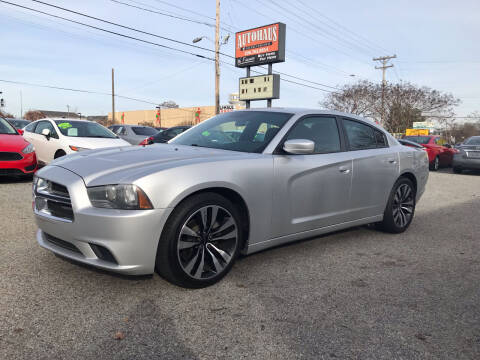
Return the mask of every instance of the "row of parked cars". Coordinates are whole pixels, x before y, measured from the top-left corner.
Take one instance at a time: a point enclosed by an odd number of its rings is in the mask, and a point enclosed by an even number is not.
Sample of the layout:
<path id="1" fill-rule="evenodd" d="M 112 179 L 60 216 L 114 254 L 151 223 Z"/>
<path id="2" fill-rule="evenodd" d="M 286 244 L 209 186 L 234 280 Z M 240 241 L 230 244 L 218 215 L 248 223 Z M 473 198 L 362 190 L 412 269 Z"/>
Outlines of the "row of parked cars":
<path id="1" fill-rule="evenodd" d="M 480 136 L 474 136 L 467 138 L 464 142 L 454 146 L 444 142 L 440 136 L 436 135 L 430 135 L 426 136 L 407 136 L 399 140 L 404 145 L 423 149 L 427 152 L 429 160 L 429 166 L 431 171 L 436 171 L 441 167 L 452 167 L 455 173 L 460 173 L 465 170 L 480 169 Z"/>
<path id="2" fill-rule="evenodd" d="M 107 128 L 95 122 L 85 120 L 58 118 L 46 118 L 32 122 L 18 119 L 9 120 L 0 118 L 0 175 L 20 176 L 24 175 L 29 176 L 33 175 L 37 169 L 37 164 L 44 165 L 59 157 L 84 150 L 112 147 L 118 147 L 134 145 L 149 145 L 155 143 L 165 143 L 190 127 L 188 126 L 179 126 L 171 128 L 158 130 L 147 126 L 125 125 L 114 125 Z"/>

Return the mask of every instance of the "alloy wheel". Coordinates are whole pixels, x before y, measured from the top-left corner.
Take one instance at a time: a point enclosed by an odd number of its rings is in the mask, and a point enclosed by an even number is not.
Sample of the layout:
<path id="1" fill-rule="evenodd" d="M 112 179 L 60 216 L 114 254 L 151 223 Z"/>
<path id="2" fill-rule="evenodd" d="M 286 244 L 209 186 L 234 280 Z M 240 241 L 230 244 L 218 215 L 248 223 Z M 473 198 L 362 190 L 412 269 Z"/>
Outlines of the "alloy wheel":
<path id="1" fill-rule="evenodd" d="M 434 169 L 437 170 L 439 169 L 439 159 L 437 156 L 434 161 Z"/>
<path id="2" fill-rule="evenodd" d="M 220 206 L 214 205 L 209 205 L 196 210 L 185 222 L 181 228 L 177 243 L 177 253 L 180 264 L 184 272 L 194 279 L 205 280 L 215 277 L 225 269 L 231 262 L 237 246 L 238 240 L 238 229 L 236 221 L 229 211 Z"/>
<path id="3" fill-rule="evenodd" d="M 409 185 L 404 183 L 400 185 L 397 189 L 395 193 L 393 204 L 393 218 L 396 226 L 403 228 L 408 225 L 413 215 L 414 209 L 414 193 Z"/>

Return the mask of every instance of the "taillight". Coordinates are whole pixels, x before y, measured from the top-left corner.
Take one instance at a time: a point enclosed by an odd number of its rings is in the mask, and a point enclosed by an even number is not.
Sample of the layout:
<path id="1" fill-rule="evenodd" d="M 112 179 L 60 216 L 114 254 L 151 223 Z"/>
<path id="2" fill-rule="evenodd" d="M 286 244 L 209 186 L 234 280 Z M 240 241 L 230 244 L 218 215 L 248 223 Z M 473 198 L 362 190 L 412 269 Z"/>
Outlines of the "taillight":
<path id="1" fill-rule="evenodd" d="M 141 143 L 138 144 L 140 145 L 144 145 L 142 146 L 149 145 L 152 141 L 153 143 L 153 137 L 147 137 L 149 138 L 145 138 Z"/>

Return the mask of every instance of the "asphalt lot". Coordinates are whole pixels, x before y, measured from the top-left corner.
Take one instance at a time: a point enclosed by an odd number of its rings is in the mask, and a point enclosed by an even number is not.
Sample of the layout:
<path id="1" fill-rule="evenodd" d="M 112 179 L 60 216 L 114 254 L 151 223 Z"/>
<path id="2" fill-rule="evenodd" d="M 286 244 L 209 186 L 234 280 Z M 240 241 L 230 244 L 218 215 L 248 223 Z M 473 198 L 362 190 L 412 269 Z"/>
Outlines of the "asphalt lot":
<path id="1" fill-rule="evenodd" d="M 226 278 L 220 284 L 201 290 L 186 290 L 172 285 L 158 277 L 127 278 L 93 270 L 58 258 L 38 246 L 34 238 L 36 228 L 31 211 L 31 183 L 0 179 L 0 359 L 210 359 L 214 358 L 253 359 L 480 359 L 480 174 L 453 175 L 449 169 L 431 174 L 426 193 L 418 205 L 414 222 L 406 233 L 399 235 L 384 234 L 365 226 L 285 246 L 240 259 Z"/>

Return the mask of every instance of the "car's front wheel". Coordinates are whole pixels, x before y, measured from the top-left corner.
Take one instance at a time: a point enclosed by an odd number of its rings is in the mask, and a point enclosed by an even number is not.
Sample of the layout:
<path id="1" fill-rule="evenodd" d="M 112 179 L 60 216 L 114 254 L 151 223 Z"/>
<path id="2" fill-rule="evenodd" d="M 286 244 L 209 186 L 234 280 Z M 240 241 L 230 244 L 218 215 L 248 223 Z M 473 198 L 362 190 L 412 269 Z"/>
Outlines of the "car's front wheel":
<path id="1" fill-rule="evenodd" d="M 231 268 L 238 254 L 243 238 L 243 233 L 238 210 L 227 198 L 215 193 L 202 193 L 188 198 L 177 206 L 169 218 L 163 230 L 158 247 L 156 261 L 157 272 L 168 281 L 180 286 L 190 288 L 199 288 L 211 285 L 219 281 Z"/>
<path id="2" fill-rule="evenodd" d="M 392 233 L 400 233 L 405 231 L 409 226 L 413 218 L 415 210 L 415 200 L 416 192 L 411 180 L 405 177 L 401 177 L 395 184 L 391 192 L 386 208 L 385 208 L 383 221 L 378 224 L 380 229 Z"/>

